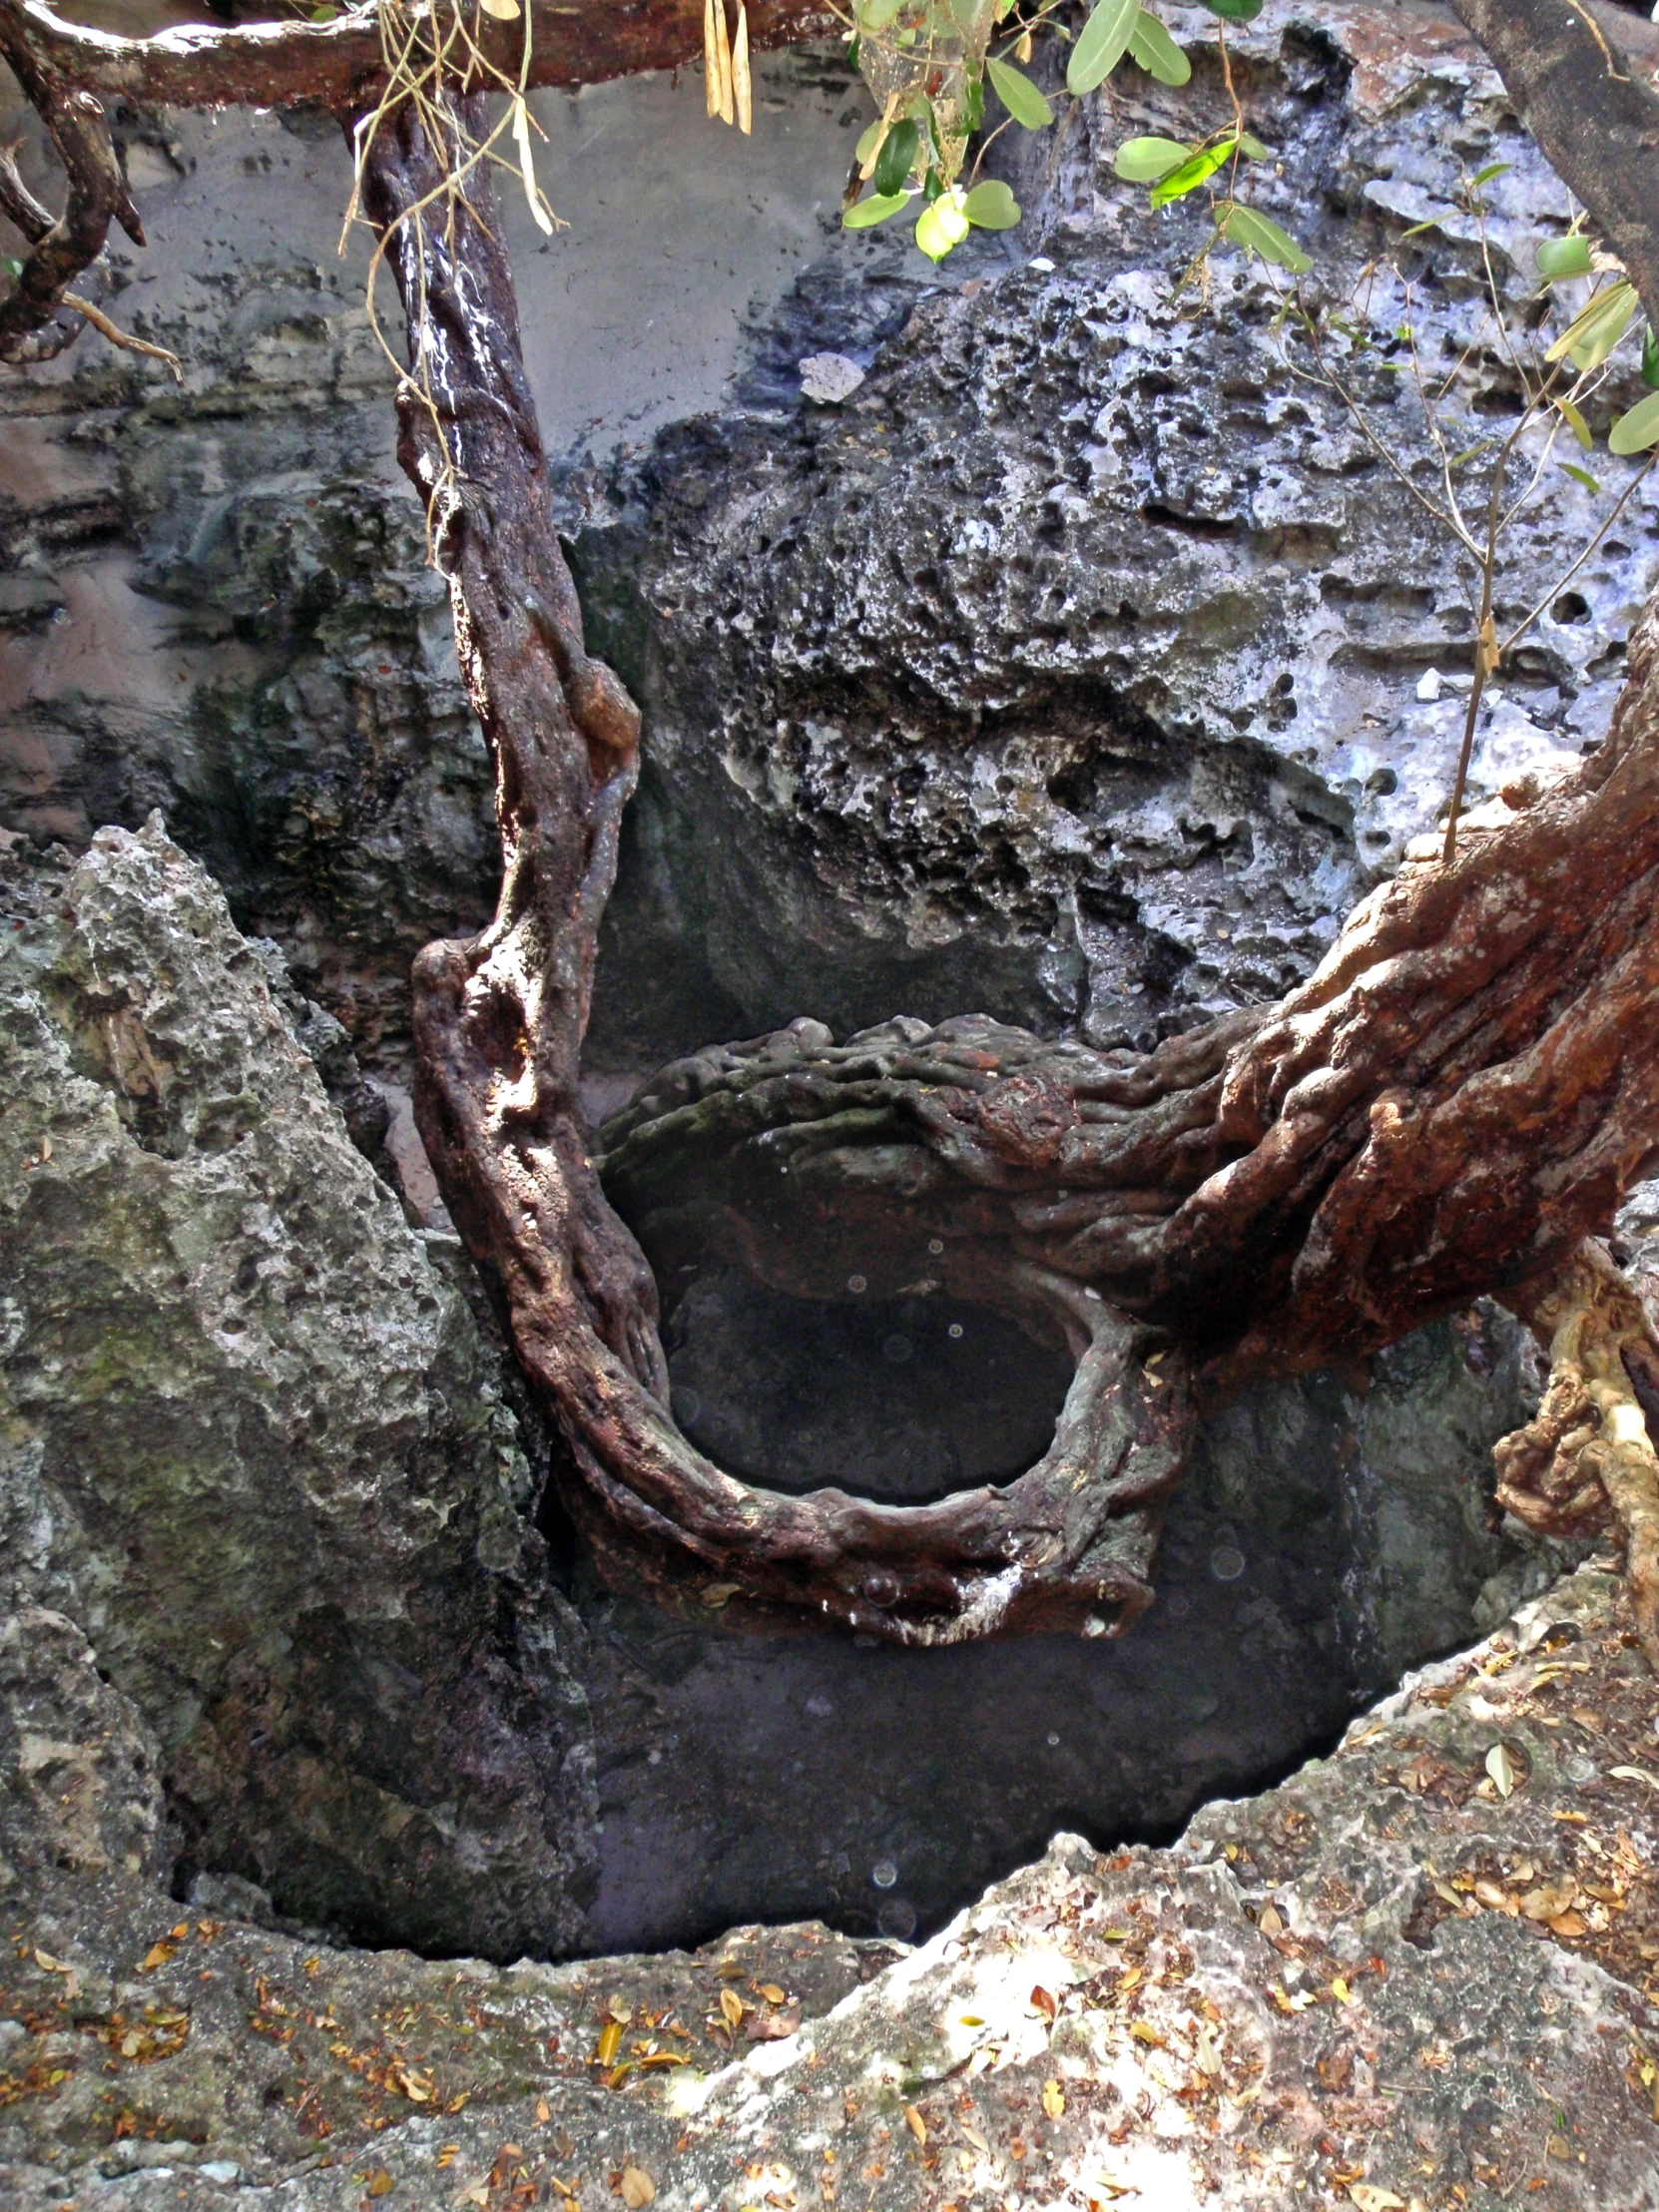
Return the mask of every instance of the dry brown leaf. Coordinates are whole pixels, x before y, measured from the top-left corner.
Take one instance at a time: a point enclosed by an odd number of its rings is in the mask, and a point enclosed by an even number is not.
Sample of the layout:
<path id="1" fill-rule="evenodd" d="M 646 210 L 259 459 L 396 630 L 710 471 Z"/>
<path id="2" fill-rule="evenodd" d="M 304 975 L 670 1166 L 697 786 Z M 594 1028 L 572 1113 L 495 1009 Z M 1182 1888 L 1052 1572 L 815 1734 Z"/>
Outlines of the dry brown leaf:
<path id="1" fill-rule="evenodd" d="M 746 5 L 740 0 L 737 29 L 732 52 L 732 80 L 735 109 L 738 126 L 744 135 L 751 135 L 753 122 L 752 84 L 749 57 L 749 37 Z"/>
<path id="2" fill-rule="evenodd" d="M 924 2146 L 928 2138 L 928 2131 L 923 2117 L 913 2105 L 906 2105 L 903 2110 L 906 2124 L 919 2144 Z"/>
<path id="3" fill-rule="evenodd" d="M 1555 1935 L 1569 1938 L 1581 1937 L 1588 1933 L 1587 1925 L 1577 1912 L 1569 1909 L 1551 1918 L 1547 1924 Z"/>
<path id="4" fill-rule="evenodd" d="M 622 2170 L 618 2192 L 629 2212 L 641 2212 L 655 2200 L 656 2188 L 652 2176 L 643 2168 L 629 2164 Z"/>
<path id="5" fill-rule="evenodd" d="M 1259 1931 L 1270 1937 L 1280 1936 L 1284 1931 L 1284 1922 L 1280 1914 L 1271 1903 L 1263 1908 L 1258 1921 Z"/>
<path id="6" fill-rule="evenodd" d="M 176 1945 L 164 1939 L 154 1944 L 141 1962 L 140 1971 L 149 1971 L 171 1961 L 176 1954 Z"/>
<path id="7" fill-rule="evenodd" d="M 1406 2212 L 1406 2200 L 1391 2190 L 1360 2181 L 1350 2187 L 1349 2196 L 1361 2212 Z"/>
<path id="8" fill-rule="evenodd" d="M 777 2005 L 786 2002 L 786 1991 L 776 1983 L 759 1984 L 759 1993 L 771 2004 Z"/>
<path id="9" fill-rule="evenodd" d="M 1505 1745 L 1500 1742 L 1491 1746 L 1485 1757 L 1485 1770 L 1501 1799 L 1506 1799 L 1513 1793 L 1517 1779 L 1517 1772 L 1512 1758 Z"/>
<path id="10" fill-rule="evenodd" d="M 1066 2103 L 1064 2093 L 1056 2079 L 1052 2078 L 1044 2082 L 1041 2094 L 1043 2110 L 1050 2119 L 1057 2119 L 1064 2114 Z"/>
<path id="11" fill-rule="evenodd" d="M 536 2118 L 539 2124 L 547 2124 L 551 2118 L 551 2110 L 545 2098 L 539 2098 L 536 2107 Z"/>
<path id="12" fill-rule="evenodd" d="M 1551 1883 L 1542 1884 L 1525 1894 L 1520 1901 L 1520 1912 L 1533 1922 L 1548 1923 L 1565 1912 L 1573 1904 L 1577 1888 L 1576 1881 L 1570 1876 Z"/>
<path id="13" fill-rule="evenodd" d="M 382 2167 L 374 2170 L 368 2178 L 365 2187 L 365 2195 L 372 2199 L 377 2199 L 390 2193 L 393 2186 L 392 2178 L 388 2170 Z"/>
<path id="14" fill-rule="evenodd" d="M 746 2006 L 732 1988 L 723 1988 L 719 1995 L 719 2009 L 729 2028 L 735 2029 L 741 2024 Z"/>

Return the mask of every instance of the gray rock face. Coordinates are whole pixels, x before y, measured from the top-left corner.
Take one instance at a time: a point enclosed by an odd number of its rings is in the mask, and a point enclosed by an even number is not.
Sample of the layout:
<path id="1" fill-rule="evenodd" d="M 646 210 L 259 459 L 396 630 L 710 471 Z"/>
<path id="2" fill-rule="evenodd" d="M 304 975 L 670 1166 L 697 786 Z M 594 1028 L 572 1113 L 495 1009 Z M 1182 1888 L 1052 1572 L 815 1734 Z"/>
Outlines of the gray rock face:
<path id="1" fill-rule="evenodd" d="M 1278 995 L 1310 972 L 1347 909 L 1444 804 L 1461 730 L 1475 603 L 1470 565 L 1414 496 L 1435 494 L 1437 468 L 1395 331 L 1410 322 L 1422 362 L 1454 377 L 1446 432 L 1458 452 L 1511 425 L 1516 384 L 1489 323 L 1468 178 L 1493 163 L 1484 230 L 1506 308 L 1519 322 L 1536 287 L 1532 249 L 1563 226 L 1566 195 L 1512 120 L 1497 84 L 1427 11 L 1276 0 L 1235 44 L 1251 126 L 1277 153 L 1255 195 L 1316 257 L 1311 292 L 1339 305 L 1363 285 L 1377 348 L 1353 366 L 1368 433 L 1294 339 L 1281 282 L 1231 252 L 1214 259 L 1206 308 L 1173 281 L 1210 227 L 1192 202 L 1155 217 L 1110 167 L 1115 147 L 1141 131 L 1197 140 L 1227 115 L 1209 16 L 1182 8 L 1170 20 L 1195 42 L 1193 85 L 1168 95 L 1137 75 L 1076 118 L 1055 179 L 1047 141 L 1030 142 L 1022 268 L 988 248 L 917 301 L 878 233 L 863 234 L 804 279 L 726 415 L 666 432 L 576 538 L 594 629 L 645 701 L 647 768 L 604 940 L 592 1043 L 595 1064 L 639 1068 L 699 1036 L 752 1034 L 812 1014 L 841 1033 L 900 1011 L 932 1020 L 970 1009 L 1103 1045 L 1146 1044 L 1207 1014 Z M 1654 500 L 1644 490 L 1567 587 L 1558 585 L 1626 474 L 1613 462 L 1599 503 L 1553 462 L 1501 551 L 1499 634 L 1542 598 L 1547 610 L 1481 716 L 1474 788 L 1600 741 L 1629 627 L 1653 573 Z M 868 367 L 844 406 L 803 400 L 793 362 L 828 347 Z"/>
<path id="2" fill-rule="evenodd" d="M 83 860 L 6 861 L 0 964 L 0 1590 L 18 1614 L 19 1648 L 81 1632 L 122 1711 L 153 1732 L 179 1837 L 180 1878 L 215 1869 L 263 1884 L 288 1916 L 442 1949 L 562 1948 L 577 1940 L 593 1876 L 592 1791 L 585 1700 L 569 1669 L 575 1628 L 546 1583 L 541 1545 L 526 1523 L 532 1476 L 469 1311 L 351 1143 L 215 886 L 156 821 L 139 833 L 100 830 Z M 91 1694 L 67 1658 L 54 1672 L 72 1706 Z"/>

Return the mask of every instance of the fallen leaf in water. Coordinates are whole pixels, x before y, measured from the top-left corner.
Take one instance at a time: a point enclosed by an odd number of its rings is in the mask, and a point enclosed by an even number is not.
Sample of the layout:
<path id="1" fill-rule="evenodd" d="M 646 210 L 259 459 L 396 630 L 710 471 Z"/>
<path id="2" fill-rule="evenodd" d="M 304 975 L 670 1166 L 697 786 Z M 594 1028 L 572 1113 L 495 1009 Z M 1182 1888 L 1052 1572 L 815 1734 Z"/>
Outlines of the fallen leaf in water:
<path id="1" fill-rule="evenodd" d="M 928 2138 L 928 2131 L 923 2117 L 913 2105 L 905 2105 L 904 2110 L 904 2119 L 910 2131 L 920 2145 L 925 2145 Z"/>
<path id="2" fill-rule="evenodd" d="M 1045 2113 L 1050 2119 L 1057 2119 L 1063 2115 L 1066 2103 L 1064 2094 L 1057 2080 L 1052 2078 L 1044 2082 L 1041 2094 L 1042 2105 Z"/>
<path id="3" fill-rule="evenodd" d="M 642 2168 L 630 2165 L 623 2169 L 618 2191 L 629 2212 L 643 2212 L 643 2208 L 651 2204 L 656 2194 L 655 2184 L 649 2172 Z"/>

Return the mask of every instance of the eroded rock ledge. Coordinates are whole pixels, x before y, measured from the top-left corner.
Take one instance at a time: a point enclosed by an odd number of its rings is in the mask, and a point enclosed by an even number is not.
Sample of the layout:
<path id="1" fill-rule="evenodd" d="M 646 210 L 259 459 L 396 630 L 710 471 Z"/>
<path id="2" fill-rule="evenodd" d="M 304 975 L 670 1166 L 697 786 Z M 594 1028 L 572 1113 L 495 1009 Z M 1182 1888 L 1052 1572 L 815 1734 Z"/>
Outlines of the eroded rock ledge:
<path id="1" fill-rule="evenodd" d="M 1509 2202 L 1627 2212 L 1654 2205 L 1659 2162 L 1659 1769 L 1652 1686 L 1611 1575 L 1593 1565 L 1564 1580 L 1479 1647 L 1423 1671 L 1351 1729 L 1339 1751 L 1261 1798 L 1209 1806 L 1174 1849 L 1100 1855 L 1068 1835 L 915 1951 L 850 1943 L 819 1926 L 741 1930 L 698 1952 L 503 1968 L 309 1945 L 174 1903 L 123 1867 L 68 1869 L 58 1814 L 15 1784 L 18 1737 L 7 1735 L 6 1852 L 17 1869 L 0 2010 L 0 2189 L 20 2212 L 75 2202 L 113 2212 L 219 2206 L 238 2182 L 296 2212 L 352 2207 L 635 2203 L 675 2212 L 828 2206 L 1238 2206 L 1339 2203 L 1487 2212 Z M 49 1724 L 75 1735 L 96 1721 L 66 1706 Z"/>

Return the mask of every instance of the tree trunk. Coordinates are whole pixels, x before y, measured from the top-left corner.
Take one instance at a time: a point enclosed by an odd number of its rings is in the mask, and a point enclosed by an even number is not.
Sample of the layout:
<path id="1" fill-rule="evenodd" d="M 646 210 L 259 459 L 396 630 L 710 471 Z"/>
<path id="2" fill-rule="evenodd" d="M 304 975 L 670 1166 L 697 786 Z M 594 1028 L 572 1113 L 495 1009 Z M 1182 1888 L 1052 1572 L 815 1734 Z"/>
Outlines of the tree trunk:
<path id="1" fill-rule="evenodd" d="M 428 946 L 415 966 L 419 1126 L 457 1225 L 499 1300 L 525 1373 L 569 1439 L 566 1500 L 613 1581 L 754 1620 L 841 1623 L 914 1644 L 1056 1625 L 1115 1632 L 1145 1604 L 1160 1499 L 1179 1474 L 1194 1392 L 1213 1400 L 1268 1373 L 1353 1361 L 1488 1290 L 1538 1305 L 1640 1172 L 1659 1132 L 1659 612 L 1632 639 L 1631 676 L 1607 743 L 1573 780 L 1544 794 L 1517 787 L 1466 821 L 1450 866 L 1429 838 L 1355 912 L 1318 974 L 1279 1006 L 1227 1019 L 1139 1056 L 1051 1044 L 973 1017 L 933 1028 L 898 1021 L 840 1047 L 810 1021 L 746 1047 L 714 1048 L 664 1073 L 607 1135 L 609 1184 L 660 1257 L 722 1253 L 771 1283 L 819 1298 L 935 1283 L 998 1305 L 1069 1347 L 1079 1367 L 1049 1454 L 1020 1479 L 914 1508 L 879 1507 L 830 1489 L 794 1499 L 736 1482 L 700 1455 L 671 1421 L 651 1269 L 605 1196 L 576 1100 L 597 930 L 637 765 L 638 717 L 611 672 L 585 655 L 577 600 L 553 530 L 546 464 L 520 356 L 513 288 L 481 171 L 452 192 L 459 140 L 483 129 L 478 103 L 405 105 L 378 124 L 364 186 L 409 317 L 411 374 L 400 391 L 401 460 L 426 500 L 437 558 L 450 583 L 462 666 L 496 766 L 504 879 L 496 918 L 478 938 Z"/>

